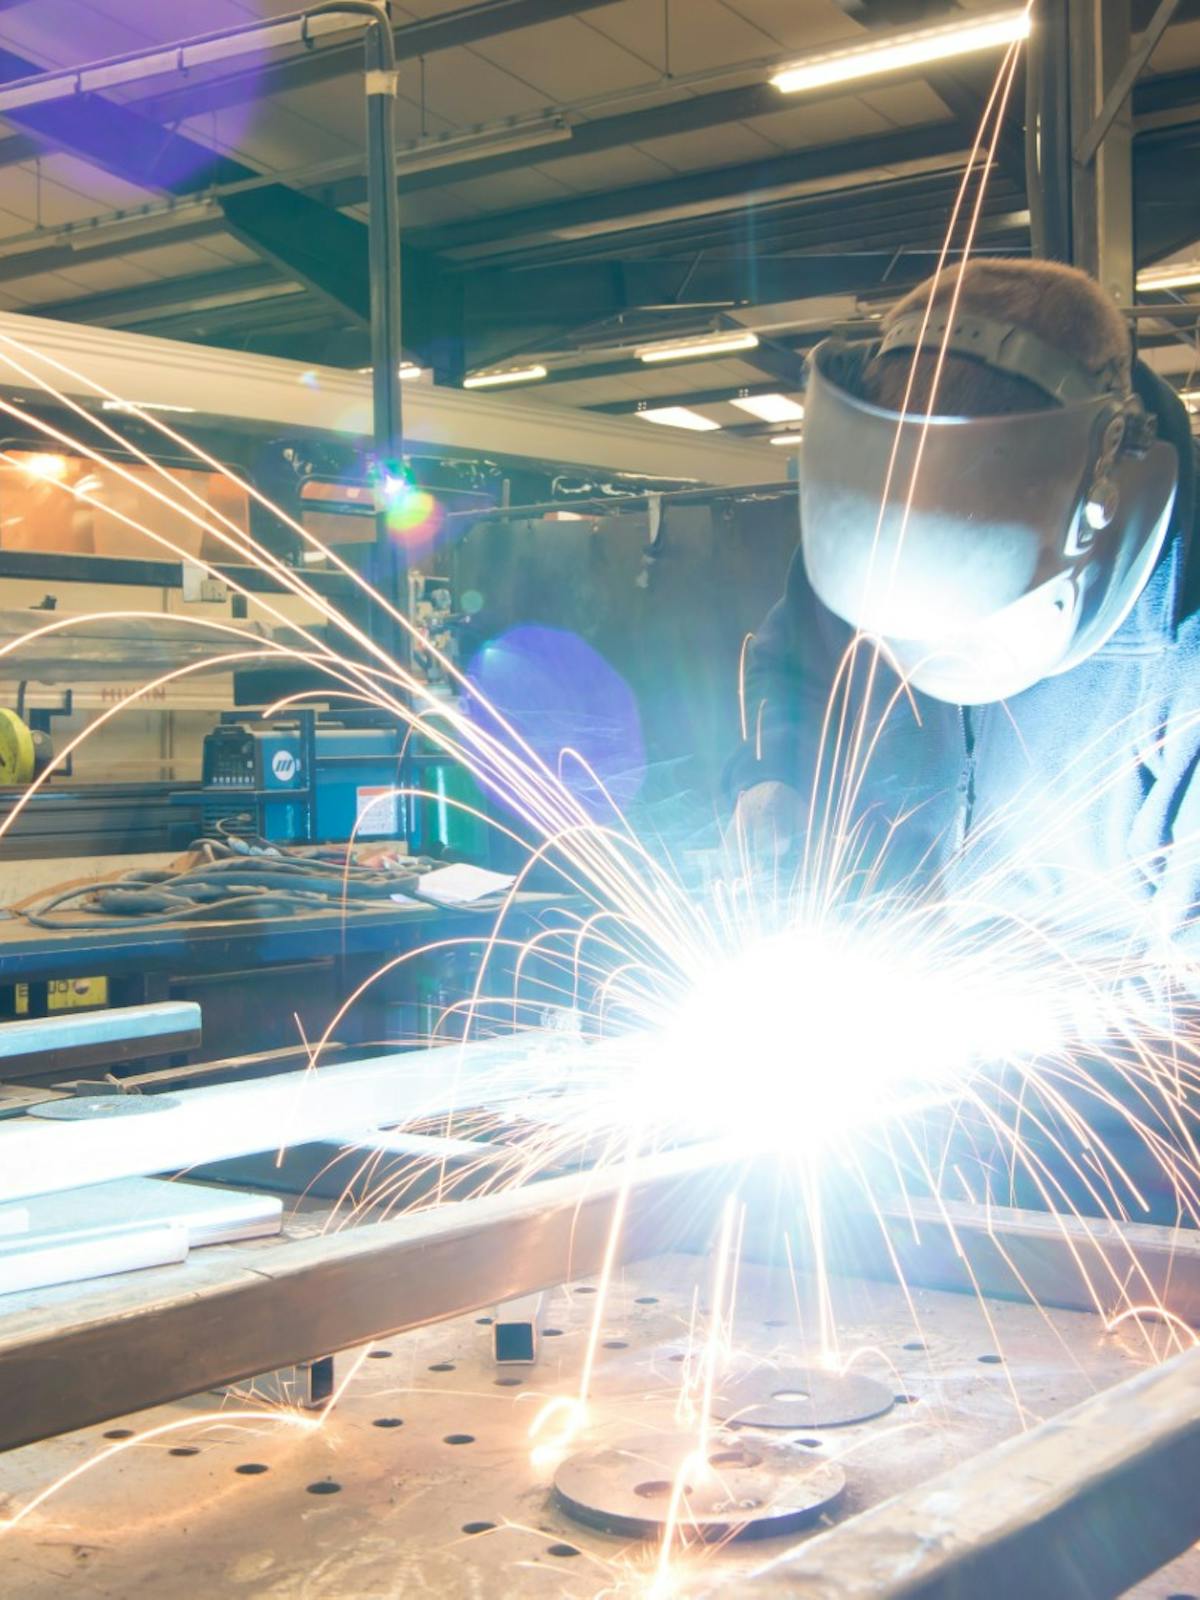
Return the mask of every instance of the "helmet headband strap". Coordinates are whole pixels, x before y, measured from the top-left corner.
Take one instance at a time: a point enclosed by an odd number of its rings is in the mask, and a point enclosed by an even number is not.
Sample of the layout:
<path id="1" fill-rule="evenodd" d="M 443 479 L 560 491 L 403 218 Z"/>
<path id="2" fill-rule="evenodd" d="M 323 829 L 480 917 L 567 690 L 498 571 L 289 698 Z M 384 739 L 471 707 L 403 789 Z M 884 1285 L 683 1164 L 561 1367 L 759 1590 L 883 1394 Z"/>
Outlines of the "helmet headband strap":
<path id="1" fill-rule="evenodd" d="M 951 320 L 948 311 L 927 313 L 919 309 L 899 317 L 880 340 L 877 355 L 906 350 L 943 351 L 980 362 L 998 371 L 1025 381 L 1065 406 L 1110 393 L 1124 400 L 1126 393 L 1119 362 L 1095 374 L 1024 327 L 984 316 L 958 311 Z"/>

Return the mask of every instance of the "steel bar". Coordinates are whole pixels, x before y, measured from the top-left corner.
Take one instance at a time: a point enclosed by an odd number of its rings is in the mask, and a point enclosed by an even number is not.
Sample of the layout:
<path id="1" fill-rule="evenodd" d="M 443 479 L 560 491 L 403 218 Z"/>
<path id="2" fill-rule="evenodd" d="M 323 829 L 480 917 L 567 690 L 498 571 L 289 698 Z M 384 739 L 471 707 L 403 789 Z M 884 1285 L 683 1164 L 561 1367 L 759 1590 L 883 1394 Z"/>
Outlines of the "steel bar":
<path id="1" fill-rule="evenodd" d="M 628 1191 L 615 1260 L 625 1263 L 669 1248 L 675 1231 L 694 1228 L 701 1214 L 715 1219 L 726 1188 L 715 1177 L 722 1155 L 706 1147 L 599 1173 L 589 1172 L 345 1231 L 206 1262 L 194 1259 L 177 1272 L 139 1279 L 60 1304 L 25 1310 L 0 1321 L 0 1451 L 17 1446 L 498 1303 L 597 1272 L 603 1264 L 618 1197 Z"/>
<path id="2" fill-rule="evenodd" d="M 53 1070 L 108 1064 L 193 1048 L 201 1041 L 201 1009 L 195 1002 L 165 1002 L 85 1013 L 31 1018 L 0 1026 L 0 1073 L 16 1075 L 31 1065 L 47 1066 L 42 1058 L 54 1055 Z"/>
<path id="3" fill-rule="evenodd" d="M 1017 1596 L 1022 1600 L 1109 1600 L 1190 1547 L 1200 1535 L 1200 1503 L 1194 1489 L 1200 1469 L 1200 1350 L 1192 1350 L 1092 1398 L 1032 1430 L 870 1510 L 729 1582 L 705 1583 L 698 1592 L 713 1596 L 729 1593 L 814 1600 L 988 1600 Z"/>
<path id="4" fill-rule="evenodd" d="M 382 1126 L 515 1097 L 544 1088 L 559 1088 L 569 1079 L 570 1062 L 543 1039 L 533 1036 L 408 1052 L 259 1079 L 207 1086 L 171 1094 L 167 1105 L 151 1100 L 155 1111 L 123 1121 L 119 1139 L 108 1120 L 50 1123 L 28 1118 L 7 1121 L 0 1129 L 0 1203 L 117 1178 L 177 1171 L 249 1153 L 332 1139 L 353 1141 Z"/>
<path id="5" fill-rule="evenodd" d="M 1039 1304 L 1112 1316 L 1134 1303 L 1161 1304 L 1191 1326 L 1200 1327 L 1200 1233 L 1191 1230 L 953 1202 L 914 1200 L 860 1215 L 850 1235 L 838 1239 L 836 1263 L 838 1271 L 894 1279 L 898 1267 L 905 1282 L 999 1298 L 1032 1300 Z"/>

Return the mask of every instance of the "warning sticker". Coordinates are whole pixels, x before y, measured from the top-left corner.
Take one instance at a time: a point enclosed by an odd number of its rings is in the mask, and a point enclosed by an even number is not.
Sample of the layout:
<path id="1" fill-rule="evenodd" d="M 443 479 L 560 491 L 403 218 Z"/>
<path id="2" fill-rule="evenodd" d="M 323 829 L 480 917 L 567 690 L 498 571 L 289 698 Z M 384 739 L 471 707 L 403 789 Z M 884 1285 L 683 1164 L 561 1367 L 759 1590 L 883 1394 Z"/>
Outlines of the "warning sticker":
<path id="1" fill-rule="evenodd" d="M 400 831 L 400 797 L 395 789 L 384 786 L 361 786 L 356 789 L 356 837 L 393 837 Z"/>

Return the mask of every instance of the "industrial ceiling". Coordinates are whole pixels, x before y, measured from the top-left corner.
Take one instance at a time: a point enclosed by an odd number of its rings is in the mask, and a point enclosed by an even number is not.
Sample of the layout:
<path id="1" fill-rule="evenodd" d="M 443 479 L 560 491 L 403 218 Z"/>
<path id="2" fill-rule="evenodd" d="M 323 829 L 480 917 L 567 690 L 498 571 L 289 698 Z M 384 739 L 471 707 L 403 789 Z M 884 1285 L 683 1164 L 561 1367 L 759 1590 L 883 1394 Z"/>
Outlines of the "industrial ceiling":
<path id="1" fill-rule="evenodd" d="M 932 265 L 996 66 L 993 54 L 788 99 L 768 82 L 771 68 L 801 53 L 962 10 L 938 0 L 412 0 L 392 8 L 401 67 L 399 113 L 406 353 L 440 382 L 457 384 L 474 368 L 535 362 L 546 367 L 539 400 L 608 411 L 684 406 L 695 424 L 761 433 L 787 418 L 759 415 L 753 401 L 798 392 L 803 348 L 822 331 L 877 307 L 923 276 Z M 312 46 L 12 112 L 0 127 L 0 308 L 351 367 L 368 360 L 362 40 L 350 32 Z M 1195 253 L 1200 234 L 1200 3 L 1183 0 L 1134 92 L 1136 237 L 1139 265 Z M 175 8 L 150 0 L 0 0 L 0 80 L 138 50 L 196 31 Z M 1024 254 L 1030 242 L 1020 85 L 989 181 L 977 248 Z M 645 365 L 633 352 L 646 342 L 748 325 L 759 344 L 724 357 Z M 1168 321 L 1142 323 L 1143 344 L 1183 388 L 1190 381 L 1194 327 L 1175 310 Z M 202 25 L 214 29 L 296 9 L 285 0 L 208 0 Z M 1151 0 L 1133 0 L 1134 31 L 1147 26 Z"/>

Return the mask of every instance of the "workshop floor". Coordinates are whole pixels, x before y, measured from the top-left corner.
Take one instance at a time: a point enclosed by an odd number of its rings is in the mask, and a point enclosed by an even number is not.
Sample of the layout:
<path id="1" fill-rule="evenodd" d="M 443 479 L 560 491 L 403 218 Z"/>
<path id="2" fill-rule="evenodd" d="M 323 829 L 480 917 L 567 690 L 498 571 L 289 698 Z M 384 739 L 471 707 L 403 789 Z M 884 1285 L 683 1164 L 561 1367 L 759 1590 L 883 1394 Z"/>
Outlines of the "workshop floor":
<path id="1" fill-rule="evenodd" d="M 536 1368 L 495 1368 L 488 1325 L 471 1316 L 388 1340 L 369 1351 L 334 1411 L 320 1427 L 298 1425 L 292 1413 L 221 1421 L 216 1397 L 201 1397 L 0 1457 L 0 1512 L 10 1517 L 58 1478 L 95 1463 L 53 1494 L 8 1534 L 0 1553 L 5 1600 L 59 1600 L 66 1593 L 97 1600 L 169 1600 L 173 1596 L 277 1600 L 397 1600 L 401 1597 L 591 1596 L 646 1592 L 655 1547 L 580 1527 L 552 1502 L 549 1486 L 556 1461 L 533 1453 L 528 1430 L 548 1399 L 573 1392 L 596 1302 L 588 1284 L 548 1294 L 540 1320 L 544 1335 Z M 848 1488 L 831 1515 L 840 1520 L 1126 1377 L 1148 1360 L 1145 1338 L 1132 1325 L 1107 1335 L 1094 1317 L 918 1290 L 911 1306 L 895 1287 L 839 1280 L 833 1294 L 845 1351 L 868 1350 L 859 1370 L 885 1380 L 900 1399 L 886 1416 L 856 1426 L 776 1434 L 798 1463 L 822 1456 L 842 1463 Z M 588 1445 L 672 1430 L 694 1296 L 703 1301 L 709 1270 L 701 1259 L 674 1255 L 624 1271 L 605 1307 Z M 803 1360 L 788 1277 L 747 1265 L 739 1279 L 736 1334 L 739 1360 L 789 1364 Z M 798 1537 L 794 1534 L 681 1557 L 682 1593 L 700 1579 L 755 1564 Z M 1190 1600 L 1200 1592 L 1200 1558 L 1194 1552 L 1133 1592 L 1142 1600 Z M 105 1457 L 132 1430 L 139 1435 L 168 1423 L 171 1429 Z M 339 1358 L 339 1376 L 356 1358 Z"/>

